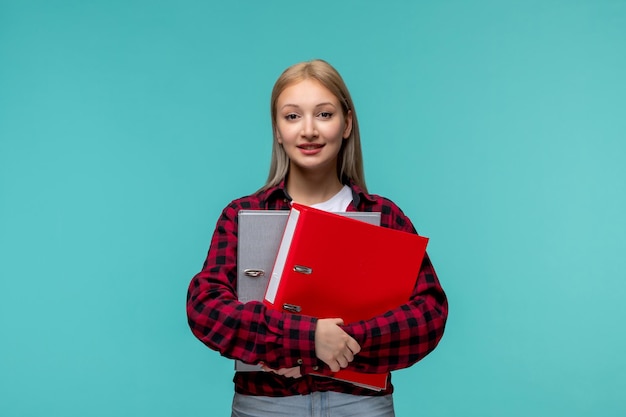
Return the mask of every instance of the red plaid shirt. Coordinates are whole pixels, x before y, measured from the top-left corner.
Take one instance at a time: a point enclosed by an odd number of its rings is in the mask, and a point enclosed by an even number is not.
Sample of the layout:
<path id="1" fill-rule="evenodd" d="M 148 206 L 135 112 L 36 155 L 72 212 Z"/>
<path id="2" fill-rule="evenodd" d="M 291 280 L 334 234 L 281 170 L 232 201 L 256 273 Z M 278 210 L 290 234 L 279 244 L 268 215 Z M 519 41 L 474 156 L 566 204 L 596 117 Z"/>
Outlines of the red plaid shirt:
<path id="1" fill-rule="evenodd" d="M 295 379 L 283 377 L 270 372 L 236 372 L 234 379 L 236 392 L 250 395 L 284 396 L 329 390 L 359 395 L 383 395 L 394 391 L 390 380 L 386 391 L 378 392 L 323 377 L 307 375 L 311 372 L 330 374 L 328 366 L 316 357 L 313 344 L 317 318 L 269 310 L 260 302 L 239 303 L 236 293 L 237 228 L 239 211 L 243 209 L 276 210 L 290 210 L 290 200 L 283 181 L 280 185 L 233 201 L 224 209 L 217 223 L 203 269 L 191 280 L 187 300 L 187 312 L 190 327 L 195 336 L 210 348 L 218 351 L 225 357 L 251 363 L 263 362 L 272 369 L 300 366 L 303 377 Z M 409 302 L 385 314 L 366 321 L 350 324 L 343 327 L 361 346 L 361 351 L 347 369 L 371 373 L 382 373 L 411 366 L 434 349 L 443 335 L 448 309 L 447 300 L 427 255 L 419 273 L 416 286 Z M 380 196 L 367 194 L 350 181 L 346 181 L 353 191 L 353 201 L 347 211 L 381 212 L 381 226 L 416 233 L 412 223 L 393 202 Z"/>

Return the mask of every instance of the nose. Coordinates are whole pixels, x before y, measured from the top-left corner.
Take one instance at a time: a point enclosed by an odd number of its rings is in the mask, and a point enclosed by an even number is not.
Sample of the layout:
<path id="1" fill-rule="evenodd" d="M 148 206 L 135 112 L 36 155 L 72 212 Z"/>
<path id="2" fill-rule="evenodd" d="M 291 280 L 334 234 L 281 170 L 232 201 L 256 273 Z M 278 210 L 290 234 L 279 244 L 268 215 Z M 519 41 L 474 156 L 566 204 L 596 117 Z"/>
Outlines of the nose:
<path id="1" fill-rule="evenodd" d="M 301 133 L 304 138 L 311 139 L 316 138 L 318 135 L 317 129 L 316 129 L 314 117 L 305 117 L 303 120 L 302 132 Z"/>

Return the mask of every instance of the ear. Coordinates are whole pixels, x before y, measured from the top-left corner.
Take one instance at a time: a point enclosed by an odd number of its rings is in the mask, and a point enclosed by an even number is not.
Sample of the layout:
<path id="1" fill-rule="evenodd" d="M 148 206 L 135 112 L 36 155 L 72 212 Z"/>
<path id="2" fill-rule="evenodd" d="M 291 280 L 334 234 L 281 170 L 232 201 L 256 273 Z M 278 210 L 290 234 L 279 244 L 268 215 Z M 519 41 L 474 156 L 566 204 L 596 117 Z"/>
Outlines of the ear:
<path id="1" fill-rule="evenodd" d="M 274 135 L 278 143 L 282 145 L 282 139 L 278 130 L 279 129 L 275 129 L 275 133 Z"/>
<path id="2" fill-rule="evenodd" d="M 343 134 L 343 138 L 347 140 L 350 135 L 352 130 L 352 119 L 353 121 L 352 115 L 352 111 L 350 110 L 349 109 L 345 117 L 345 126 Z"/>

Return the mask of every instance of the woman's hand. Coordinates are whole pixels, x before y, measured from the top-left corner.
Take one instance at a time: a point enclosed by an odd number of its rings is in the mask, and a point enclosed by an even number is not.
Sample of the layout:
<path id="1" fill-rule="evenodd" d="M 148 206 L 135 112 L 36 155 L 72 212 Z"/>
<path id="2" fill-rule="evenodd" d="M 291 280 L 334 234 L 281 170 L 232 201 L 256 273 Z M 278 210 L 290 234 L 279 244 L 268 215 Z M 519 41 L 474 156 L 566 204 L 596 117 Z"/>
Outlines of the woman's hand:
<path id="1" fill-rule="evenodd" d="M 263 371 L 268 372 L 272 372 L 279 375 L 286 377 L 293 378 L 299 378 L 302 376 L 300 371 L 300 367 L 284 368 L 283 368 L 276 370 L 270 368 L 263 364 L 261 364 Z"/>
<path id="2" fill-rule="evenodd" d="M 318 319 L 315 333 L 315 348 L 316 356 L 328 365 L 333 372 L 336 372 L 343 368 L 347 367 L 349 363 L 353 361 L 355 355 L 360 352 L 361 348 L 357 341 L 345 332 L 340 326 L 343 325 L 343 319 Z"/>

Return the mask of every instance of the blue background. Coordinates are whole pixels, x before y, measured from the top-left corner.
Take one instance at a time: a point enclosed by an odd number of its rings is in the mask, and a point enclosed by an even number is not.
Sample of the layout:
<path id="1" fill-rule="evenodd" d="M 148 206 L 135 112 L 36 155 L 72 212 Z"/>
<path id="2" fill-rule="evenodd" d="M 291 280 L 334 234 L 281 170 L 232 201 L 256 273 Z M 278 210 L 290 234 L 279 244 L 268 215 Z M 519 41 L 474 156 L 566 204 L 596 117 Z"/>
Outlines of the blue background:
<path id="1" fill-rule="evenodd" d="M 370 190 L 395 200 L 430 240 L 429 251 L 450 300 L 449 324 L 439 348 L 417 366 L 395 373 L 397 416 L 623 416 L 626 412 L 626 306 L 626 220 L 626 1 L 348 1 L 338 2 L 68 1 L 0 1 L 0 416 L 228 416 L 232 392 L 232 364 L 194 339 L 186 324 L 185 299 L 188 282 L 201 267 L 218 213 L 232 199 L 252 192 L 264 183 L 269 164 L 271 136 L 268 100 L 273 82 L 287 65 L 319 56 L 340 70 L 354 96 L 361 125 L 367 179 Z"/>

